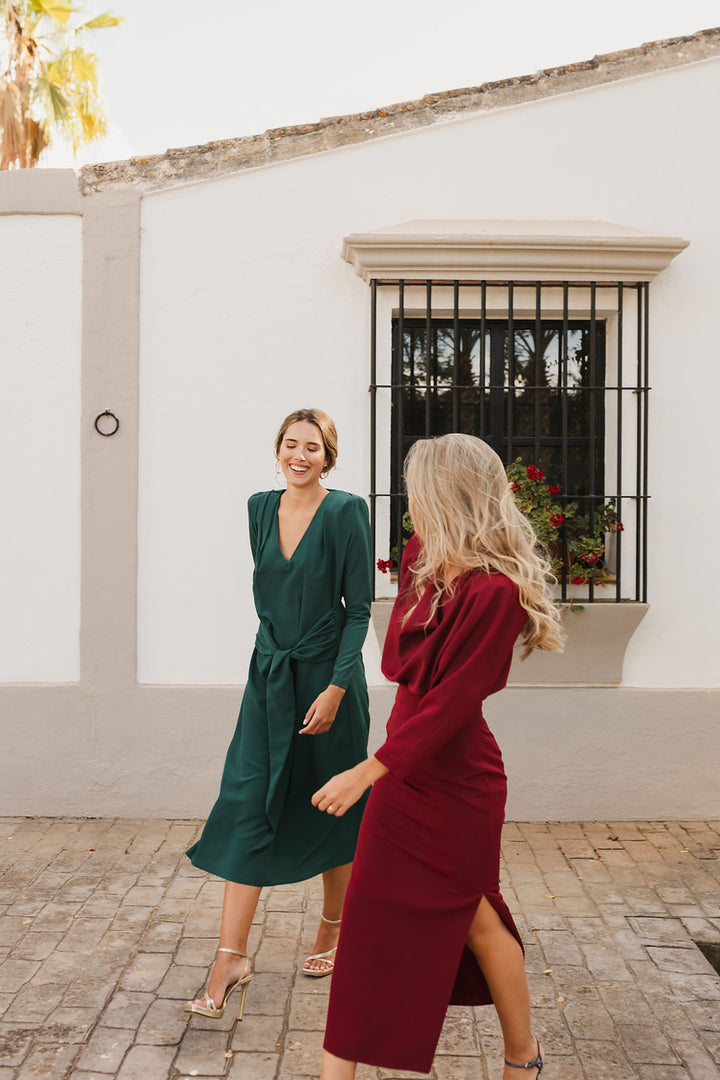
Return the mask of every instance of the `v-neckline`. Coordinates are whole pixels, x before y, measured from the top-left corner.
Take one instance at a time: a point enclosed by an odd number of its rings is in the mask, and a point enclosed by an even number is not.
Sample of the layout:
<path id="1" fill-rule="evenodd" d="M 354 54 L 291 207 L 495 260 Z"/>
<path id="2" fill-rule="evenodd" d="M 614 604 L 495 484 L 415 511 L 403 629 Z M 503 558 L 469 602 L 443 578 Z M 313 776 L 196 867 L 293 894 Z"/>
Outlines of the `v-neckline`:
<path id="1" fill-rule="evenodd" d="M 291 554 L 288 558 L 285 557 L 280 545 L 279 526 L 279 511 L 282 491 L 277 503 L 275 517 L 275 537 L 277 550 L 284 564 L 289 565 L 292 563 L 297 552 L 311 528 L 324 504 L 327 500 L 331 493 L 332 489 L 327 489 L 327 493 L 323 498 L 317 507 Z"/>

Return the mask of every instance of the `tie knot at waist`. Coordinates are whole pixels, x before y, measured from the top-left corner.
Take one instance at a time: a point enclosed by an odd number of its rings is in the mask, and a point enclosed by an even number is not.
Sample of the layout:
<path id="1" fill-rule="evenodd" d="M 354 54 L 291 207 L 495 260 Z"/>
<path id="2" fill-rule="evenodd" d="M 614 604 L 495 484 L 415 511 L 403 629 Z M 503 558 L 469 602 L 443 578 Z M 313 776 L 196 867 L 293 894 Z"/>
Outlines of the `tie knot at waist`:
<path id="1" fill-rule="evenodd" d="M 256 651 L 263 659 L 264 675 L 267 681 L 267 712 L 269 763 L 268 790 L 266 800 L 266 812 L 272 831 L 276 829 L 282 810 L 289 783 L 290 758 L 293 739 L 303 718 L 298 713 L 291 660 L 316 663 L 333 659 L 337 651 L 342 610 L 330 609 L 293 645 L 284 649 L 279 646 L 267 622 L 262 620 L 256 636 Z"/>
<path id="2" fill-rule="evenodd" d="M 293 646 L 282 648 L 277 642 L 269 625 L 265 620 L 261 621 L 256 637 L 255 646 L 258 652 L 262 655 L 271 657 L 273 667 L 286 660 L 291 659 L 309 662 L 318 662 L 328 659 L 336 649 L 338 641 L 338 609 L 331 609 L 306 631 L 306 632 Z"/>

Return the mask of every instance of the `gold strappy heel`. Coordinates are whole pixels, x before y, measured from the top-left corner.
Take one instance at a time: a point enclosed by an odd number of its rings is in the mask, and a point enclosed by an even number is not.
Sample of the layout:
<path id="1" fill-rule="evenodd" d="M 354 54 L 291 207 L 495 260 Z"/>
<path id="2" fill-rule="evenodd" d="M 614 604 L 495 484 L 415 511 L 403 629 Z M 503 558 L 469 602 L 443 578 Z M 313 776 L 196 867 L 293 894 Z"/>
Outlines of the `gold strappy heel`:
<path id="1" fill-rule="evenodd" d="M 313 954 L 307 957 L 302 969 L 303 974 L 310 977 L 323 977 L 331 974 L 334 968 L 335 954 L 338 946 L 336 946 L 331 949 L 317 954 Z M 309 962 L 315 960 L 322 960 L 327 966 L 321 969 L 314 969 L 308 967 Z M 321 920 L 327 924 L 332 925 L 339 925 L 342 919 L 334 920 L 326 918 L 324 914 L 321 914 Z"/>
<path id="2" fill-rule="evenodd" d="M 248 958 L 248 964 L 245 974 L 226 988 L 224 998 L 218 1007 L 211 996 L 206 992 L 203 998 L 188 1002 L 184 1005 L 184 1011 L 210 1018 L 217 1019 L 222 1018 L 229 997 L 236 988 L 240 987 L 240 996 L 237 1020 L 242 1021 L 246 996 L 249 983 L 253 977 L 253 960 Z M 233 949 L 221 947 L 217 951 L 231 954 L 247 958 L 247 954 Z"/>

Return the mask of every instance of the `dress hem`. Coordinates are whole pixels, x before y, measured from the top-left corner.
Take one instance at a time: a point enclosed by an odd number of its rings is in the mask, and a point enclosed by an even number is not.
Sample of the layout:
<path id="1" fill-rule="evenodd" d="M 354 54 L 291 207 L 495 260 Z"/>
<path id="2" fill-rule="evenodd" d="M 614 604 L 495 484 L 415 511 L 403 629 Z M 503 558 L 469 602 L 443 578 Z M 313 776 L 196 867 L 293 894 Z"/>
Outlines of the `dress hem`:
<path id="1" fill-rule="evenodd" d="M 239 881 L 234 877 L 230 877 L 196 860 L 190 853 L 193 847 L 184 853 L 194 867 L 226 882 L 254 887 L 265 888 L 288 884 L 295 884 L 307 881 L 324 873 L 329 870 L 352 863 L 354 854 L 354 849 L 349 858 L 339 860 L 334 859 L 331 863 L 309 873 L 303 872 L 298 876 L 284 876 L 278 879 L 268 880 Z"/>
<path id="2" fill-rule="evenodd" d="M 341 1060 L 352 1060 L 360 1064 L 387 1069 L 395 1069 L 406 1072 L 413 1072 L 428 1075 L 432 1072 L 434 1056 L 427 1067 L 420 1067 L 417 1062 L 409 1065 L 399 1058 L 391 1059 L 385 1056 L 382 1060 L 370 1054 L 352 1059 L 345 1058 L 330 1047 L 327 1038 L 323 1044 L 323 1049 Z"/>

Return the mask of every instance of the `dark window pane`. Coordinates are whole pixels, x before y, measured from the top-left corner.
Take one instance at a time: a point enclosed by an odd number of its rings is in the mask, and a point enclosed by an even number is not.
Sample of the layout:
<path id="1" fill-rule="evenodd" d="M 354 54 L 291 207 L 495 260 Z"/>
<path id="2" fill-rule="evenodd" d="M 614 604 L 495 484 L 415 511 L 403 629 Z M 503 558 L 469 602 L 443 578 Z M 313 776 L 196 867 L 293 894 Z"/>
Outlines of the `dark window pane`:
<path id="1" fill-rule="evenodd" d="M 594 358 L 591 358 L 591 323 L 575 319 L 567 324 L 566 339 L 560 320 L 542 320 L 539 330 L 534 320 L 514 320 L 511 342 L 507 320 L 487 319 L 482 342 L 480 320 L 460 320 L 457 336 L 452 319 L 432 320 L 429 337 L 425 319 L 404 319 L 403 327 L 402 389 L 393 391 L 393 443 L 391 491 L 402 490 L 399 461 L 417 438 L 440 435 L 457 430 L 482 437 L 508 462 L 520 456 L 524 462 L 536 464 L 546 472 L 549 483 L 559 484 L 570 498 L 586 498 L 604 491 L 604 438 L 605 325 L 601 320 L 595 323 Z M 402 431 L 397 430 L 400 407 Z M 393 341 L 397 344 L 397 321 Z"/>

